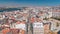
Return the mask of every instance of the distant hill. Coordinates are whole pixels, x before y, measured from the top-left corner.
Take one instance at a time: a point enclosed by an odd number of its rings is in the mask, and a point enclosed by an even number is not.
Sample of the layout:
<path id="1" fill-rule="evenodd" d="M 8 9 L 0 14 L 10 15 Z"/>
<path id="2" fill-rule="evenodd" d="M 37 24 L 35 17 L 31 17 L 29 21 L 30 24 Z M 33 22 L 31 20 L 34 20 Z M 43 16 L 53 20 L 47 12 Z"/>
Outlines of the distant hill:
<path id="1" fill-rule="evenodd" d="M 22 9 L 18 8 L 0 8 L 0 12 L 9 11 L 20 10 Z"/>

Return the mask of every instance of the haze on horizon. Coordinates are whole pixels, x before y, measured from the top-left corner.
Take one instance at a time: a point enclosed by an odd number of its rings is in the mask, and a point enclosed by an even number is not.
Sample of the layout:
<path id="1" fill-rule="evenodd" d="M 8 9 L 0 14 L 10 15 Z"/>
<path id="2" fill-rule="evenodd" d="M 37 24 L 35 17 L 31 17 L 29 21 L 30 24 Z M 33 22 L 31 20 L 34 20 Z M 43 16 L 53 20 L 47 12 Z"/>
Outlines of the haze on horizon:
<path id="1" fill-rule="evenodd" d="M 59 6 L 60 4 L 60 0 L 0 0 L 0 7 L 8 7 L 6 6 L 10 7 L 14 7 L 25 6 Z"/>

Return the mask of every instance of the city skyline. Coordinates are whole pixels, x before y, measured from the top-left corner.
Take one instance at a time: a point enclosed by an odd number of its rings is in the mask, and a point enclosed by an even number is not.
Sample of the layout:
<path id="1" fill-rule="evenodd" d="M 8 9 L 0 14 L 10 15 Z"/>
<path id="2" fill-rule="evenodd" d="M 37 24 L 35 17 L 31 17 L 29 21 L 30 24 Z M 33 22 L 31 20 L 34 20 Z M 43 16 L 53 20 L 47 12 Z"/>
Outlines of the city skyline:
<path id="1" fill-rule="evenodd" d="M 0 7 L 12 6 L 16 7 L 16 6 L 20 7 L 21 6 L 60 6 L 60 0 L 0 0 Z"/>

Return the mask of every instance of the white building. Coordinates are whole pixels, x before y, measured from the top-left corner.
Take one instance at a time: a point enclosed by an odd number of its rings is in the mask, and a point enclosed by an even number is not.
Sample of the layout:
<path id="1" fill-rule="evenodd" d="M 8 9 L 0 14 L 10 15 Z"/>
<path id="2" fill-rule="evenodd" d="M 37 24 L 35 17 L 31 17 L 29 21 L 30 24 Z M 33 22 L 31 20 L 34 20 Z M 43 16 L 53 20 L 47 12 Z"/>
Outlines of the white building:
<path id="1" fill-rule="evenodd" d="M 60 12 L 56 12 L 58 11 L 52 13 L 52 17 L 54 17 L 57 18 L 55 17 L 60 18 Z"/>

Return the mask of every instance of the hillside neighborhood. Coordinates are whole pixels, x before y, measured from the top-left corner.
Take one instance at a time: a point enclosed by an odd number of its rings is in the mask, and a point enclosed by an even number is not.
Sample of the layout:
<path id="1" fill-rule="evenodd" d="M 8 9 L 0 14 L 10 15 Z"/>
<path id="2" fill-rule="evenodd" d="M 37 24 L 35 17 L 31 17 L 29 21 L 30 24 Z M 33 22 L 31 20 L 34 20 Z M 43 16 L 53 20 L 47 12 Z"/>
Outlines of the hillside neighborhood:
<path id="1" fill-rule="evenodd" d="M 59 34 L 60 32 L 60 7 L 23 7 L 19 8 L 11 8 L 7 9 L 9 8 L 4 9 L 0 9 L 0 34 Z"/>

